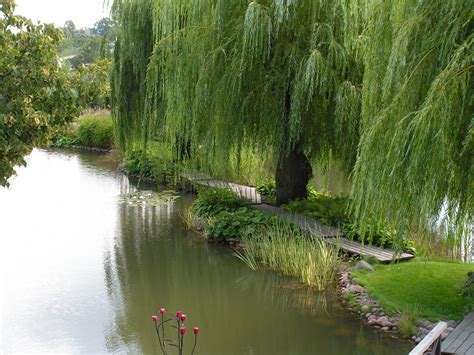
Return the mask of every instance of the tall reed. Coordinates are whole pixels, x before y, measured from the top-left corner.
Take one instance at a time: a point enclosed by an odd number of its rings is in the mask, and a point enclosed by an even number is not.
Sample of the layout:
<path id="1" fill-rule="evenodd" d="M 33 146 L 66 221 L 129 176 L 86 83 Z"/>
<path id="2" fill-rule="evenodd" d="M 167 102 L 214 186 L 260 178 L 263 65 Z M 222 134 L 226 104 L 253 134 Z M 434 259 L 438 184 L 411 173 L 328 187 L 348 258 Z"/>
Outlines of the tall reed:
<path id="1" fill-rule="evenodd" d="M 337 270 L 338 256 L 338 248 L 325 242 L 322 238 L 316 238 L 316 236 L 307 237 L 300 229 L 285 222 L 278 222 L 260 230 L 251 236 L 244 237 L 245 250 L 237 256 L 249 265 L 252 269 L 256 268 L 255 260 L 260 265 L 274 270 L 286 276 L 296 277 L 300 281 L 310 286 L 314 286 L 319 290 L 324 290 L 333 279 Z M 247 263 L 250 259 L 253 263 Z"/>

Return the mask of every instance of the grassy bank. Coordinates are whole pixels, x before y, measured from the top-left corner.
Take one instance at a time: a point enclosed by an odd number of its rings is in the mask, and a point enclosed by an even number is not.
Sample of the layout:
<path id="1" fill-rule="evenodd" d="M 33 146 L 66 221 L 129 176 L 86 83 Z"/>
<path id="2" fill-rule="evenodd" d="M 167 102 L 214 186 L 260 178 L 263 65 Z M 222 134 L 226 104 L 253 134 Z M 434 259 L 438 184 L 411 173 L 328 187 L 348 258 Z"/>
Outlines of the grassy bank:
<path id="1" fill-rule="evenodd" d="M 352 274 L 360 284 L 366 288 L 370 296 L 379 301 L 387 313 L 395 313 L 410 314 L 417 318 L 424 318 L 431 321 L 446 320 L 458 320 L 474 306 L 474 301 L 472 297 L 461 295 L 462 287 L 466 281 L 468 271 L 474 271 L 474 266 L 470 264 L 463 264 L 453 262 L 414 260 L 413 261 L 390 265 L 377 265 L 374 272 L 358 271 L 353 271 Z"/>

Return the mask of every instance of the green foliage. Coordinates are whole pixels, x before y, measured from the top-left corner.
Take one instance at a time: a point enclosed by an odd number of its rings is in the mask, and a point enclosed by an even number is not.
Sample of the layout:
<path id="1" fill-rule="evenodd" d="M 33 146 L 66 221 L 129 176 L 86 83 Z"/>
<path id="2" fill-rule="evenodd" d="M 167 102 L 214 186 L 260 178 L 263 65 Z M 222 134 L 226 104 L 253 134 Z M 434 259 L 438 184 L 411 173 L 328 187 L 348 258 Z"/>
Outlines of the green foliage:
<path id="1" fill-rule="evenodd" d="M 268 183 L 261 184 L 256 187 L 257 192 L 262 196 L 263 203 L 264 202 L 268 204 L 275 205 L 276 201 L 276 186 L 274 182 L 266 182 Z"/>
<path id="2" fill-rule="evenodd" d="M 157 132 L 165 132 L 164 142 L 172 149 L 190 146 L 192 163 L 201 166 L 216 165 L 224 169 L 232 164 L 231 156 L 237 156 L 237 162 L 243 149 L 250 149 L 275 162 L 297 146 L 314 158 L 333 156 L 346 161 L 354 161 L 356 149 L 339 149 L 346 142 L 358 142 L 358 120 L 362 68 L 355 56 L 353 38 L 357 38 L 363 27 L 349 25 L 354 18 L 362 20 L 364 1 L 353 1 L 357 5 L 345 6 L 346 1 L 339 0 L 332 3 L 317 1 L 260 1 L 256 2 L 211 0 L 207 1 L 153 1 L 114 0 L 113 12 L 119 28 L 112 78 L 113 113 L 117 124 L 119 146 L 125 150 L 139 138 L 146 142 Z M 350 48 L 345 48 L 345 43 L 352 43 Z"/>
<path id="3" fill-rule="evenodd" d="M 66 135 L 59 135 L 52 139 L 52 144 L 51 144 L 53 147 L 64 148 L 73 146 L 78 144 L 78 139 L 76 136 Z"/>
<path id="4" fill-rule="evenodd" d="M 13 0 L 5 0 L 0 3 L 0 144 L 0 185 L 8 185 L 7 179 L 14 174 L 14 166 L 25 164 L 24 158 L 32 149 L 36 145 L 45 144 L 52 128 L 60 126 L 72 120 L 78 113 L 73 90 L 70 86 L 67 75 L 58 64 L 56 49 L 62 37 L 62 32 L 51 25 L 35 24 L 30 20 L 23 17 L 14 15 L 15 5 Z"/>
<path id="5" fill-rule="evenodd" d="M 362 99 L 361 137 L 356 165 L 353 176 L 353 210 L 360 226 L 369 225 L 373 219 L 388 222 L 404 233 L 414 229 L 435 229 L 437 221 L 447 211 L 448 229 L 456 238 L 458 251 L 467 225 L 472 225 L 474 208 L 474 141 L 472 85 L 474 35 L 472 31 L 473 2 L 469 0 L 446 1 L 442 0 L 426 1 L 401 0 L 397 1 L 370 1 L 364 53 L 365 66 Z"/>
<path id="6" fill-rule="evenodd" d="M 232 212 L 241 207 L 245 207 L 250 205 L 249 201 L 235 195 L 232 191 L 225 189 L 204 188 L 199 191 L 198 197 L 193 204 L 192 209 L 194 213 L 201 217 L 213 217 L 222 212 Z"/>
<path id="7" fill-rule="evenodd" d="M 467 280 L 463 286 L 461 290 L 462 295 L 469 297 L 474 299 L 474 271 L 472 271 L 467 273 Z"/>
<path id="8" fill-rule="evenodd" d="M 431 321 L 448 320 L 459 320 L 474 304 L 474 299 L 462 296 L 460 290 L 466 279 L 466 273 L 473 270 L 473 265 L 452 262 L 424 261 L 418 258 L 416 260 L 388 265 L 375 265 L 375 272 L 356 271 L 352 272 L 358 282 L 366 288 L 371 297 L 378 300 L 386 312 L 393 314 L 399 312 L 403 314 L 412 314 L 418 318 L 424 318 Z"/>
<path id="9" fill-rule="evenodd" d="M 114 131 L 112 119 L 109 115 L 92 115 L 90 116 L 86 116 L 80 119 L 78 123 L 77 132 L 76 130 L 78 144 L 87 147 L 91 147 L 109 149 L 113 147 L 114 143 Z"/>
<path id="10" fill-rule="evenodd" d="M 248 234 L 244 236 L 244 241 L 245 249 L 243 254 L 245 259 L 252 260 L 258 260 L 259 263 L 276 271 L 286 276 L 297 277 L 301 282 L 311 286 L 315 286 L 318 290 L 322 290 L 329 286 L 333 279 L 336 273 L 338 261 L 338 249 L 326 243 L 321 238 L 307 238 L 300 229 L 293 225 L 281 220 L 276 221 L 258 230 L 253 234 Z"/>
<path id="11" fill-rule="evenodd" d="M 319 220 L 323 224 L 332 226 L 341 227 L 350 221 L 346 211 L 347 211 L 348 199 L 343 197 L 333 197 L 320 194 L 316 197 L 306 200 L 299 200 L 291 201 L 287 204 L 282 206 L 282 208 L 290 212 L 301 213 Z"/>
<path id="12" fill-rule="evenodd" d="M 169 151 L 164 147 L 156 146 L 155 149 L 150 149 L 145 152 L 141 149 L 130 150 L 126 153 L 124 161 L 124 168 L 133 176 L 151 179 L 160 184 L 165 185 L 175 185 L 177 178 L 177 172 L 175 164 L 173 164 Z"/>
<path id="13" fill-rule="evenodd" d="M 276 217 L 266 213 L 246 207 L 242 207 L 229 211 L 224 210 L 216 214 L 208 220 L 208 223 L 205 229 L 205 234 L 214 239 L 220 241 L 230 238 L 243 238 L 246 236 L 255 234 L 260 229 L 269 224 L 275 223 Z"/>
<path id="14" fill-rule="evenodd" d="M 109 59 L 101 59 L 87 66 L 81 65 L 75 70 L 71 71 L 71 81 L 77 93 L 78 104 L 84 108 L 88 107 L 95 108 L 106 108 L 108 104 L 110 92 L 109 75 L 110 65 L 111 63 Z"/>

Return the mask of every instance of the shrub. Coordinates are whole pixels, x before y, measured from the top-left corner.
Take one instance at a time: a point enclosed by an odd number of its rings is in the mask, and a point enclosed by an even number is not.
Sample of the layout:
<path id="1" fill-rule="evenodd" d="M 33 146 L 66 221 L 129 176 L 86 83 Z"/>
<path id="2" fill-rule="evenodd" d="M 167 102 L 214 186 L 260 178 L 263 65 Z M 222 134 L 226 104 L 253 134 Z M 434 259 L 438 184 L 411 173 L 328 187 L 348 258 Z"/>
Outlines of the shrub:
<path id="1" fill-rule="evenodd" d="M 108 149 L 113 147 L 114 143 L 114 131 L 112 119 L 109 115 L 92 115 L 90 116 L 85 116 L 79 120 L 77 130 L 78 144 L 86 147 L 90 147 Z"/>
<path id="2" fill-rule="evenodd" d="M 340 227 L 349 222 L 350 220 L 346 212 L 348 203 L 348 199 L 343 197 L 333 197 L 319 194 L 311 199 L 305 200 L 297 200 L 291 201 L 287 204 L 282 206 L 282 208 L 290 212 L 301 213 L 319 220 L 321 223 L 332 226 Z"/>
<path id="3" fill-rule="evenodd" d="M 125 157 L 124 164 L 125 169 L 133 176 L 152 179 L 158 183 L 165 185 L 174 185 L 177 175 L 176 170 L 176 166 L 167 153 L 160 148 L 156 148 L 145 152 L 141 149 L 132 150 L 127 152 Z"/>
<path id="4" fill-rule="evenodd" d="M 222 211 L 210 219 L 205 229 L 205 234 L 219 241 L 229 238 L 243 238 L 246 236 L 252 235 L 265 226 L 275 222 L 277 218 L 269 214 L 246 207 L 242 207 L 232 211 Z"/>
<path id="5" fill-rule="evenodd" d="M 274 182 L 269 182 L 258 185 L 256 189 L 257 191 L 262 197 L 263 202 L 273 205 L 277 204 L 276 203 L 276 186 Z"/>
<path id="6" fill-rule="evenodd" d="M 212 217 L 224 211 L 231 212 L 240 207 L 245 207 L 250 205 L 250 201 L 236 196 L 232 191 L 225 189 L 208 188 L 200 190 L 198 197 L 194 203 L 192 208 L 194 213 L 202 217 Z"/>

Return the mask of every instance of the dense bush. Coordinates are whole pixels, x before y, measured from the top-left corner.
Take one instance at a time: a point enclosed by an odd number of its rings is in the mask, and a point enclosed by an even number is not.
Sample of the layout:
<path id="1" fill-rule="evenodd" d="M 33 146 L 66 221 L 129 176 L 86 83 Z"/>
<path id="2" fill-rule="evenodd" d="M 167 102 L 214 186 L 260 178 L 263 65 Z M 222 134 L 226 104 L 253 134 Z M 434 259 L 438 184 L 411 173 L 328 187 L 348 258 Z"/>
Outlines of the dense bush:
<path id="1" fill-rule="evenodd" d="M 273 205 L 276 203 L 276 186 L 274 182 L 266 182 L 268 183 L 263 183 L 257 186 L 256 190 L 262 197 L 263 202 Z"/>
<path id="2" fill-rule="evenodd" d="M 333 197 L 320 194 L 306 200 L 299 200 L 291 201 L 282 207 L 289 212 L 300 213 L 314 218 L 318 220 L 323 224 L 337 227 L 341 227 L 345 224 L 351 222 L 346 212 L 348 202 L 348 198 L 338 197 Z"/>
<path id="3" fill-rule="evenodd" d="M 225 189 L 217 189 L 213 188 L 209 189 L 206 188 L 199 191 L 198 197 L 194 203 L 192 208 L 194 213 L 201 217 L 212 217 L 224 211 L 230 212 L 240 207 L 245 207 L 251 203 L 247 200 L 236 196 L 232 191 Z"/>
<path id="4" fill-rule="evenodd" d="M 220 241 L 229 238 L 241 238 L 252 235 L 265 226 L 272 225 L 277 219 L 277 217 L 248 207 L 242 207 L 231 211 L 223 211 L 211 218 L 209 220 L 205 230 L 206 235 Z"/>
<path id="5" fill-rule="evenodd" d="M 262 228 L 271 225 L 277 221 L 278 217 L 251 208 L 248 200 L 236 196 L 232 191 L 225 189 L 208 188 L 200 190 L 198 197 L 191 208 L 192 213 L 206 222 L 204 231 L 206 235 L 216 240 L 222 241 L 228 238 L 241 238 L 247 236 L 252 235 Z"/>
<path id="6" fill-rule="evenodd" d="M 78 144 L 86 147 L 90 147 L 108 149 L 113 147 L 114 143 L 114 131 L 112 119 L 109 115 L 92 115 L 79 119 L 78 125 L 76 133 L 78 138 Z"/>
<path id="7" fill-rule="evenodd" d="M 175 165 L 167 153 L 159 149 L 155 149 L 145 152 L 141 149 L 136 149 L 127 152 L 124 161 L 124 168 L 133 176 L 150 178 L 160 184 L 169 185 L 173 185 L 176 180 L 176 167 Z"/>

